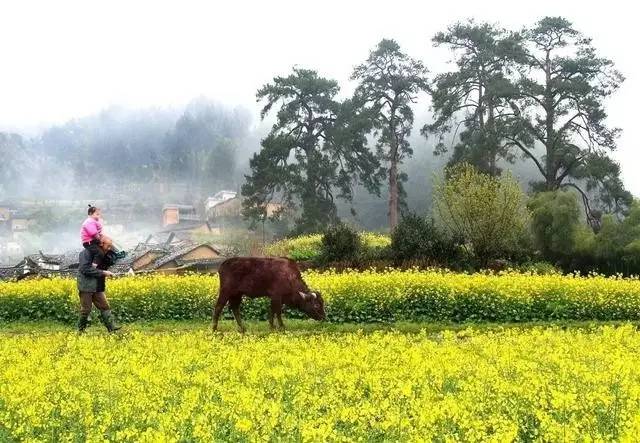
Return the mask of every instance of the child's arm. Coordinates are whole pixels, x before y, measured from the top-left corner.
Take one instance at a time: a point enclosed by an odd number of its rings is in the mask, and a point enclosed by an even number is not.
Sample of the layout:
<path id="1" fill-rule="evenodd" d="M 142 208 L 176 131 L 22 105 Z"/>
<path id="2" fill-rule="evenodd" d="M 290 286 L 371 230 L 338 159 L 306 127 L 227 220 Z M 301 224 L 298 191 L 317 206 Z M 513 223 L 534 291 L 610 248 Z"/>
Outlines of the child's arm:
<path id="1" fill-rule="evenodd" d="M 95 238 L 100 239 L 102 239 L 102 235 L 103 227 L 102 222 L 98 220 L 96 220 L 96 225 L 97 233 Z"/>

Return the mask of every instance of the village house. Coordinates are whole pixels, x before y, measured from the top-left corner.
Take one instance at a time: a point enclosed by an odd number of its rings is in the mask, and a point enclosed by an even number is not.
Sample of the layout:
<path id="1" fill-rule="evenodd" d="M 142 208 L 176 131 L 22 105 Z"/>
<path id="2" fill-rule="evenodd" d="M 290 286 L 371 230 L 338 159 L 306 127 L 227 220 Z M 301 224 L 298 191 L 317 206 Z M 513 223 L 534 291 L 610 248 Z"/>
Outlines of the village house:
<path id="1" fill-rule="evenodd" d="M 216 206 L 228 200 L 233 199 L 237 197 L 237 193 L 233 191 L 226 191 L 224 190 L 217 193 L 212 197 L 209 197 L 205 202 L 205 211 L 208 213 Z"/>
<path id="2" fill-rule="evenodd" d="M 18 278 L 22 275 L 22 273 L 20 269 L 15 267 L 0 267 L 0 281 L 3 280 L 14 280 Z"/>
<path id="3" fill-rule="evenodd" d="M 112 270 L 119 274 L 130 273 L 128 274 L 158 272 L 168 274 L 177 274 L 187 272 L 215 272 L 220 263 L 226 258 L 223 247 L 204 243 L 195 243 L 188 241 L 174 242 L 171 236 L 166 244 L 140 244 L 123 260 L 118 262 Z"/>
<path id="4" fill-rule="evenodd" d="M 212 272 L 216 270 L 219 265 L 225 258 L 222 253 L 222 247 L 206 244 L 187 244 L 168 252 L 165 256 L 157 259 L 150 267 L 153 270 L 165 273 L 177 273 L 189 271 Z"/>
<path id="5" fill-rule="evenodd" d="M 211 225 L 206 221 L 200 219 L 194 207 L 189 205 L 166 204 L 163 208 L 163 224 L 164 230 L 159 232 L 162 234 L 172 234 L 179 237 L 184 240 L 190 240 L 193 234 L 220 234 L 219 230 L 212 230 Z"/>
<path id="6" fill-rule="evenodd" d="M 242 206 L 240 198 L 234 197 L 209 208 L 208 215 L 209 220 L 214 221 L 218 220 L 223 217 L 229 218 L 241 216 Z"/>
<path id="7" fill-rule="evenodd" d="M 149 248 L 141 248 L 140 250 L 134 251 L 126 258 L 118 263 L 117 264 L 117 271 L 122 272 L 137 271 L 150 269 L 154 262 L 168 253 L 167 249 L 159 247 L 151 247 Z"/>
<path id="8" fill-rule="evenodd" d="M 31 277 L 71 276 L 77 272 L 79 251 L 69 251 L 68 253 L 60 255 L 47 255 L 40 251 L 38 254 L 32 254 L 25 257 L 15 266 L 0 268 L 0 280 L 5 279 L 21 279 Z"/>
<path id="9" fill-rule="evenodd" d="M 235 196 L 225 200 L 211 207 L 207 211 L 207 216 L 209 221 L 216 223 L 225 218 L 240 218 L 242 215 L 242 201 L 240 197 Z M 282 205 L 275 203 L 268 203 L 266 206 L 267 217 L 271 217 L 278 212 L 282 210 Z"/>
<path id="10" fill-rule="evenodd" d="M 226 258 L 226 251 L 224 247 L 210 244 L 176 240 L 174 236 L 170 236 L 164 244 L 150 244 L 142 243 L 128 253 L 126 258 L 117 262 L 111 269 L 116 274 L 158 273 L 169 274 L 181 274 L 187 272 L 214 273 Z M 17 265 L 8 267 L 0 267 L 0 279 L 21 279 L 29 277 L 73 276 L 77 272 L 79 251 L 71 251 L 61 255 L 49 255 L 41 252 L 24 257 Z"/>
<path id="11" fill-rule="evenodd" d="M 181 223 L 192 221 L 199 221 L 200 219 L 194 206 L 190 205 L 170 204 L 164 204 L 162 211 L 162 223 L 164 227 L 171 225 L 177 225 Z"/>

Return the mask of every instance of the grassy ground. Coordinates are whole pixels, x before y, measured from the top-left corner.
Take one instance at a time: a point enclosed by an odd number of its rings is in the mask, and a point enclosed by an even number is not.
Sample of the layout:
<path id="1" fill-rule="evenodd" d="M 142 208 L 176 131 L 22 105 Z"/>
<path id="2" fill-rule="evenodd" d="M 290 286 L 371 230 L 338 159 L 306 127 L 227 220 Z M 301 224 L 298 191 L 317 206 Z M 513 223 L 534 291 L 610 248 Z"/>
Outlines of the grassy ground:
<path id="1" fill-rule="evenodd" d="M 389 324 L 340 324 L 316 322 L 308 320 L 290 320 L 285 322 L 286 332 L 298 335 L 332 333 L 352 333 L 357 332 L 368 333 L 393 330 L 405 333 L 417 333 L 423 330 L 434 334 L 445 330 L 456 331 L 468 329 L 483 331 L 497 331 L 508 328 L 530 329 L 535 328 L 591 329 L 606 325 L 638 324 L 630 322 L 563 321 L 547 322 L 501 323 L 423 323 L 400 322 Z M 166 320 L 162 321 L 137 322 L 125 324 L 118 334 L 123 334 L 133 331 L 148 333 L 158 333 L 181 332 L 200 330 L 208 330 L 212 327 L 209 321 L 175 321 Z M 60 323 L 45 321 L 38 322 L 16 322 L 0 323 L 0 335 L 9 334 L 45 334 L 76 330 L 74 326 Z M 272 334 L 266 321 L 246 321 L 247 334 L 258 335 Z M 220 322 L 219 331 L 225 333 L 237 333 L 237 328 L 234 321 L 226 320 Z M 94 335 L 107 333 L 99 321 L 94 320 L 87 330 L 88 334 Z"/>

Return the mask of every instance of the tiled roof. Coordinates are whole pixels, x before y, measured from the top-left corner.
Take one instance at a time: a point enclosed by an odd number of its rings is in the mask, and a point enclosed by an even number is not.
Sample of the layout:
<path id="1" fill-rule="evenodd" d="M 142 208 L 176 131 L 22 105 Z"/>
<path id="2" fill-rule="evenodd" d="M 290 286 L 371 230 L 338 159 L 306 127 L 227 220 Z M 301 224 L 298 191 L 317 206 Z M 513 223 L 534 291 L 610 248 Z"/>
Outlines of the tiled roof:
<path id="1" fill-rule="evenodd" d="M 209 247 L 215 251 L 220 254 L 220 249 L 213 245 L 207 244 L 196 244 L 192 243 L 174 249 L 168 254 L 156 260 L 153 265 L 151 269 L 156 269 L 164 265 L 185 255 L 199 247 L 204 246 Z"/>
<path id="2" fill-rule="evenodd" d="M 23 272 L 22 269 L 13 267 L 2 267 L 4 268 L 0 268 L 0 280 L 7 280 L 15 278 Z"/>
<path id="3" fill-rule="evenodd" d="M 131 268 L 131 264 L 129 263 L 117 263 L 109 269 L 112 272 L 118 274 L 123 274 L 128 272 Z"/>
<path id="4" fill-rule="evenodd" d="M 30 276 L 53 277 L 70 277 L 76 274 L 76 270 L 60 270 L 56 271 L 50 270 L 43 270 L 35 271 L 33 270 L 25 274 L 24 269 L 18 267 L 14 267 L 12 268 L 0 268 L 0 280 L 9 280 L 18 279 L 21 277 Z"/>
<path id="5" fill-rule="evenodd" d="M 41 262 L 58 265 L 61 270 L 77 268 L 79 263 L 79 258 L 80 250 L 73 251 L 69 251 L 63 254 L 56 255 L 46 254 L 32 254 L 25 257 L 25 259 L 36 265 Z M 20 265 L 24 265 L 24 260 L 19 264 Z"/>
<path id="6" fill-rule="evenodd" d="M 223 246 L 206 243 L 194 243 L 190 241 L 181 241 L 167 246 L 155 244 L 139 244 L 134 250 L 130 251 L 124 259 L 118 261 L 110 269 L 113 273 L 124 274 L 130 270 L 134 261 L 149 252 L 158 252 L 162 255 L 146 270 L 154 270 L 174 260 L 178 267 L 191 267 L 199 264 L 203 265 L 221 263 L 227 257 L 229 250 Z M 33 274 L 46 277 L 57 276 L 72 276 L 77 273 L 79 249 L 59 255 L 33 254 L 26 257 L 16 266 L 11 266 L 0 267 L 0 279 L 12 279 L 24 275 L 24 269 L 25 265 L 29 266 Z M 201 246 L 205 246 L 211 248 L 218 253 L 220 257 L 186 260 L 180 258 Z M 36 263 L 43 261 L 60 265 L 60 270 L 54 270 L 40 269 Z"/>
<path id="7" fill-rule="evenodd" d="M 171 241 L 171 245 L 181 243 L 189 239 L 190 235 L 188 233 L 184 233 L 180 231 L 174 232 L 170 229 L 166 229 L 168 230 L 158 232 L 153 235 L 149 243 L 141 243 L 138 247 L 160 247 L 166 244 L 170 237 L 173 235 Z"/>
<path id="8" fill-rule="evenodd" d="M 26 257 L 28 258 L 34 262 L 44 261 L 47 263 L 51 263 L 58 264 L 60 263 L 62 259 L 60 255 L 49 255 L 37 253 L 38 254 L 31 254 Z"/>
<path id="9" fill-rule="evenodd" d="M 199 264 L 218 264 L 223 262 L 228 257 L 217 257 L 213 258 L 197 259 L 188 260 L 184 260 L 179 258 L 175 260 L 179 267 L 180 266 Z"/>
<path id="10" fill-rule="evenodd" d="M 77 268 L 79 264 L 79 255 L 82 250 L 75 250 L 73 251 L 69 251 L 62 255 L 60 265 L 62 269 Z"/>
<path id="11" fill-rule="evenodd" d="M 151 252 L 167 253 L 169 250 L 162 248 L 158 247 L 150 247 L 140 248 L 129 253 L 127 255 L 124 259 L 118 260 L 118 264 L 131 264 L 138 259 L 148 253 Z"/>
<path id="12" fill-rule="evenodd" d="M 152 268 L 157 268 L 162 266 L 167 263 L 188 253 L 195 249 L 198 245 L 189 244 L 191 245 L 184 245 L 176 248 L 167 254 L 159 258 L 153 263 Z"/>
<path id="13" fill-rule="evenodd" d="M 182 221 L 179 223 L 166 226 L 164 230 L 158 232 L 161 233 L 169 233 L 173 232 L 186 231 L 196 229 L 209 224 L 205 221 Z"/>
<path id="14" fill-rule="evenodd" d="M 171 209 L 190 210 L 195 210 L 195 208 L 193 205 L 175 204 L 167 204 L 163 205 L 163 210 L 166 209 Z"/>

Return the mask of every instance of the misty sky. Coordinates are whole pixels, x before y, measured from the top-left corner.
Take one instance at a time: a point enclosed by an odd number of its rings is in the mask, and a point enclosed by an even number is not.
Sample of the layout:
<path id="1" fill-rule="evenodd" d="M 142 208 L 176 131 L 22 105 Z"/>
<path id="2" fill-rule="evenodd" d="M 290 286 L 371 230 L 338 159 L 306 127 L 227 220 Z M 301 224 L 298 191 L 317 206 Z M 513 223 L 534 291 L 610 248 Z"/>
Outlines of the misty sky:
<path id="1" fill-rule="evenodd" d="M 546 15 L 561 15 L 571 20 L 578 29 L 592 37 L 600 54 L 612 59 L 628 80 L 608 104 L 610 124 L 624 129 L 615 158 L 621 162 L 625 184 L 636 196 L 640 196 L 640 176 L 635 169 L 640 154 L 636 153 L 638 133 L 636 110 L 632 99 L 640 97 L 640 62 L 638 58 L 638 16 L 631 2 L 614 1 L 598 2 L 557 0 L 551 1 L 347 1 L 201 1 L 47 1 L 20 0 L 0 3 L 0 45 L 2 60 L 0 75 L 0 130 L 29 130 L 93 113 L 112 105 L 138 107 L 182 105 L 201 94 L 229 104 L 241 104 L 256 112 L 255 90 L 276 75 L 288 73 L 293 65 L 314 68 L 345 86 L 354 64 L 361 62 L 381 38 L 395 38 L 407 53 L 424 61 L 432 73 L 443 72 L 449 56 L 445 50 L 431 48 L 431 36 L 454 22 L 472 17 L 479 21 L 488 20 L 516 30 Z"/>

